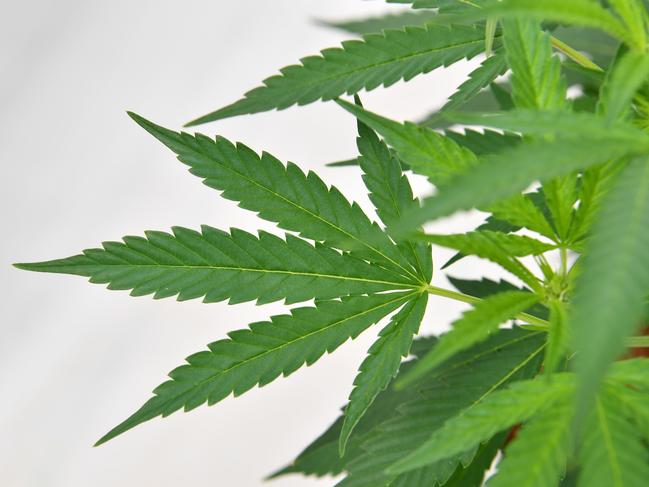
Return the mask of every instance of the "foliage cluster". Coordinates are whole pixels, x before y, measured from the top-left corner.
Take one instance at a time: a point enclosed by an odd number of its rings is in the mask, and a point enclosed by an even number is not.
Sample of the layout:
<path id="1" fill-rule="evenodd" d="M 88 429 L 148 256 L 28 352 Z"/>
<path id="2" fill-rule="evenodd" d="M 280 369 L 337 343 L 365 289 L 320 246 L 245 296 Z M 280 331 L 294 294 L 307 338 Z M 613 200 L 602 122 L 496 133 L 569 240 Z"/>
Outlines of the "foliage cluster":
<path id="1" fill-rule="evenodd" d="M 202 117 L 188 125 L 321 101 L 334 101 L 358 120 L 358 157 L 336 164 L 357 165 L 381 223 L 372 221 L 361 208 L 311 172 L 222 138 L 169 130 L 131 113 L 133 120 L 170 149 L 205 184 L 288 233 L 282 236 L 203 226 L 200 231 L 175 226 L 171 232 L 148 231 L 68 258 L 16 266 L 28 270 L 80 275 L 135 296 L 201 298 L 205 301 L 310 303 L 233 332 L 186 359 L 140 409 L 97 441 L 101 444 L 150 419 L 213 404 L 297 371 L 379 322 L 384 326 L 362 362 L 341 417 L 285 468 L 275 474 L 344 475 L 338 486 L 480 486 L 499 452 L 504 452 L 489 487 L 524 486 L 644 487 L 649 481 L 649 361 L 642 352 L 649 342 L 641 333 L 649 313 L 649 13 L 642 0 L 391 0 L 410 7 L 393 15 L 333 25 L 360 36 L 282 69 L 238 101 Z M 478 56 L 484 59 L 441 108 L 422 121 L 400 123 L 340 98 L 408 79 Z M 433 245 L 458 251 L 442 270 L 468 255 L 497 263 L 515 282 L 449 278 L 456 290 L 431 286 Z M 417 336 L 430 294 L 470 303 L 471 307 L 440 337 Z M 477 229 L 461 234 L 427 234 L 422 225 L 474 207 L 489 215 Z M 424 175 L 436 191 L 421 201 L 413 196 L 406 172 Z"/>

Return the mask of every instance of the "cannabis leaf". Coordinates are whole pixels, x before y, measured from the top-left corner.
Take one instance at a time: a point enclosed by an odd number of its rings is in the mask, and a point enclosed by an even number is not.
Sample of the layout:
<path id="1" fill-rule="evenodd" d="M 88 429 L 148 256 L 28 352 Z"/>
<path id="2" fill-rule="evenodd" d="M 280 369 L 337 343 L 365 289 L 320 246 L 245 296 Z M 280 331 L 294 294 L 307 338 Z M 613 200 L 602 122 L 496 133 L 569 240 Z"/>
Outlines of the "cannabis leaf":
<path id="1" fill-rule="evenodd" d="M 423 235 L 418 238 L 457 250 L 464 255 L 473 255 L 493 261 L 519 278 L 533 289 L 538 289 L 538 278 L 531 273 L 516 257 L 530 255 L 537 255 L 553 248 L 553 245 L 544 243 L 526 236 L 511 235 L 487 230 L 479 230 L 464 234 L 446 235 Z"/>
<path id="2" fill-rule="evenodd" d="M 409 25 L 402 30 L 387 30 L 380 34 L 367 34 L 360 40 L 350 40 L 342 43 L 342 47 L 323 50 L 318 56 L 309 56 L 300 60 L 301 64 L 284 67 L 279 74 L 266 79 L 263 86 L 251 90 L 239 101 L 192 121 L 189 125 L 194 125 L 239 115 L 255 113 L 276 109 L 284 109 L 296 104 L 303 105 L 319 100 L 329 100 L 344 94 L 354 94 L 364 89 L 369 91 L 381 85 L 388 87 L 401 79 L 408 80 L 419 74 L 426 73 L 442 66 L 447 66 L 465 58 L 471 58 L 482 52 L 484 41 L 484 28 L 459 25 L 448 26 L 426 25 L 421 27 Z"/>
<path id="3" fill-rule="evenodd" d="M 538 412 L 550 407 L 556 401 L 570 392 L 574 384 L 571 376 L 554 374 L 552 382 L 535 380 L 521 381 L 514 383 L 505 390 L 493 393 L 485 399 L 466 409 L 457 416 L 447 422 L 415 451 L 389 468 L 389 473 L 400 473 L 427 465 L 464 452 L 508 427 L 528 419 Z"/>
<path id="4" fill-rule="evenodd" d="M 462 172 L 476 163 L 476 156 L 470 151 L 461 147 L 452 140 L 439 134 L 431 129 L 410 123 L 401 124 L 367 111 L 361 107 L 349 103 L 343 100 L 337 100 L 338 104 L 353 114 L 363 123 L 367 125 L 382 135 L 388 144 L 396 150 L 400 158 L 411 167 L 414 171 L 426 176 L 435 184 L 444 183 L 452 176 Z"/>
<path id="5" fill-rule="evenodd" d="M 234 145 L 222 137 L 214 139 L 198 134 L 194 136 L 184 133 L 177 133 L 154 124 L 132 113 L 134 120 L 177 154 L 180 161 L 188 165 L 191 173 L 203 179 L 205 184 L 222 192 L 223 197 L 240 202 L 239 206 L 256 212 L 262 218 L 276 223 L 282 228 L 300 233 L 303 237 L 323 242 L 338 249 L 350 251 L 359 257 L 380 264 L 416 281 L 416 275 L 398 249 L 378 226 L 370 221 L 358 205 L 349 203 L 335 187 L 328 188 L 314 172 L 304 173 L 295 165 L 290 163 L 286 166 L 267 152 L 260 156 L 243 144 Z"/>
<path id="6" fill-rule="evenodd" d="M 446 104 L 440 110 L 440 115 L 447 111 L 455 110 L 474 97 L 483 89 L 487 87 L 498 77 L 504 74 L 509 69 L 505 58 L 502 54 L 498 53 L 482 61 L 480 66 L 470 73 L 468 79 L 458 87 L 457 91 L 452 94 Z"/>
<path id="7" fill-rule="evenodd" d="M 622 414 L 613 397 L 604 395 L 597 400 L 588 421 L 583 444 L 580 454 L 582 465 L 582 471 L 579 481 L 580 486 L 606 487 L 610 486 L 623 487 L 644 485 L 649 477 L 649 465 L 647 461 L 648 451 L 634 425 Z"/>
<path id="8" fill-rule="evenodd" d="M 388 293 L 379 295 L 344 298 L 340 301 L 321 301 L 314 307 L 305 307 L 292 310 L 290 315 L 275 316 L 268 322 L 252 323 L 249 328 L 228 333 L 229 338 L 211 343 L 206 351 L 199 352 L 187 358 L 187 363 L 175 369 L 169 374 L 170 379 L 153 390 L 155 395 L 135 413 L 100 439 L 97 444 L 101 444 L 142 423 L 158 416 L 167 416 L 183 407 L 186 412 L 205 403 L 213 405 L 231 394 L 240 395 L 258 384 L 262 386 L 271 382 L 281 374 L 287 376 L 305 364 L 310 365 L 326 352 L 332 352 L 348 339 L 356 337 L 368 327 L 396 309 L 414 295 L 410 293 Z"/>
<path id="9" fill-rule="evenodd" d="M 570 450 L 570 424 L 572 417 L 572 411 L 570 403 L 559 402 L 550 409 L 544 410 L 522 428 L 511 445 L 505 451 L 504 459 L 498 464 L 498 474 L 487 483 L 488 487 L 548 487 L 557 485 L 564 472 Z"/>
<path id="10" fill-rule="evenodd" d="M 424 294 L 404 306 L 392 319 L 389 325 L 380 332 L 379 339 L 368 349 L 368 356 L 361 365 L 359 373 L 354 382 L 354 388 L 350 396 L 349 403 L 345 410 L 345 418 L 341 431 L 339 444 L 340 454 L 344 455 L 346 444 L 355 426 L 374 400 L 378 393 L 385 389 L 397 372 L 402 359 L 408 355 L 413 337 L 417 332 L 425 310 L 428 296 Z"/>
<path id="11" fill-rule="evenodd" d="M 41 263 L 17 264 L 20 268 L 35 271 L 74 274 L 89 277 L 92 283 L 109 283 L 109 289 L 125 290 L 130 289 L 133 296 L 153 294 L 156 299 L 178 295 L 179 301 L 203 297 L 205 302 L 216 302 L 228 299 L 231 304 L 252 300 L 264 303 L 285 299 L 289 303 L 304 301 L 314 298 L 327 299 L 353 294 L 360 294 L 415 287 L 401 276 L 381 270 L 362 261 L 320 245 L 313 246 L 300 238 L 288 235 L 285 240 L 266 232 L 260 232 L 258 237 L 238 229 L 231 229 L 229 233 L 204 225 L 201 232 L 179 227 L 173 227 L 173 234 L 152 231 L 146 232 L 146 237 L 124 237 L 123 242 L 105 242 L 102 249 L 88 249 L 81 255 Z"/>
<path id="12" fill-rule="evenodd" d="M 486 339 L 489 335 L 497 330 L 500 324 L 535 304 L 539 298 L 535 294 L 518 291 L 509 291 L 497 294 L 478 303 L 469 311 L 463 314 L 461 318 L 453 323 L 451 331 L 443 335 L 436 346 L 418 362 L 415 368 L 401 380 L 400 384 L 404 385 L 412 383 L 453 355 L 473 345 Z"/>
<path id="13" fill-rule="evenodd" d="M 369 197 L 376 209 L 378 216 L 389 229 L 401 219 L 403 213 L 415 209 L 419 204 L 418 200 L 414 199 L 412 189 L 407 178 L 403 173 L 400 161 L 395 156 L 370 128 L 359 122 L 357 144 L 360 156 L 358 162 L 363 172 L 363 180 L 369 192 Z M 418 272 L 420 277 L 426 282 L 430 281 L 433 273 L 430 246 L 407 241 L 401 243 L 402 251 L 407 257 L 411 264 Z"/>
<path id="14" fill-rule="evenodd" d="M 555 109 L 563 106 L 566 93 L 565 81 L 561 77 L 560 64 L 558 58 L 552 56 L 552 49 L 549 34 L 542 32 L 540 22 L 518 19 L 510 19 L 504 22 L 504 35 L 503 39 L 508 63 L 512 70 L 511 82 L 513 99 L 517 107 L 522 108 Z"/>
<path id="15" fill-rule="evenodd" d="M 624 338 L 637 328 L 643 314 L 645 301 L 649 287 L 649 255 L 646 251 L 649 246 L 649 227 L 646 223 L 646 218 L 649 213 L 649 164 L 646 158 L 640 158 L 631 162 L 618 176 L 613 187 L 605 199 L 585 255 L 581 274 L 578 279 L 573 302 L 572 325 L 574 332 L 574 347 L 578 350 L 577 363 L 579 374 L 579 405 L 578 414 L 588 407 L 611 361 L 622 351 Z"/>
<path id="16" fill-rule="evenodd" d="M 628 117 L 631 102 L 636 93 L 649 77 L 649 55 L 631 51 L 623 54 L 616 62 L 602 86 L 597 108 L 600 113 L 604 114 L 609 121 L 614 122 Z"/>
<path id="17" fill-rule="evenodd" d="M 426 467 L 402 474 L 388 474 L 384 471 L 391 464 L 415 450 L 448 420 L 465 408 L 484 399 L 510 383 L 530 377 L 537 372 L 543 347 L 542 334 L 516 329 L 499 331 L 484 342 L 449 359 L 414 388 L 400 391 L 408 399 L 388 416 L 385 421 L 368 433 L 362 445 L 364 453 L 350 460 L 347 467 L 348 475 L 338 486 L 343 487 L 385 487 L 393 485 L 423 487 L 436 483 L 443 484 L 454 474 L 460 463 L 469 464 L 474 456 L 472 451 Z M 412 390 L 419 391 L 419 395 L 409 396 Z"/>

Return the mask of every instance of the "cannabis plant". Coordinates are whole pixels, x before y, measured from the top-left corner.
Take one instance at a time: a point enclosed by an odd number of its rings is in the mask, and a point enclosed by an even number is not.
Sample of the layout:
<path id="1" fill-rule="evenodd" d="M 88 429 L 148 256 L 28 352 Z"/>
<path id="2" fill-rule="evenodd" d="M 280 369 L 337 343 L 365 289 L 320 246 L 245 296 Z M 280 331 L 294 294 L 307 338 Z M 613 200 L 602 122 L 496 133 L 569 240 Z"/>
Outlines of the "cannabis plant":
<path id="1" fill-rule="evenodd" d="M 361 208 L 313 173 L 221 137 L 172 131 L 131 113 L 132 119 L 166 146 L 208 186 L 288 233 L 280 235 L 211 228 L 149 231 L 65 259 L 17 265 L 22 269 L 79 275 L 133 295 L 207 302 L 307 303 L 232 333 L 186 359 L 136 412 L 97 441 L 99 445 L 153 418 L 216 403 L 292 373 L 375 325 L 384 326 L 361 364 L 342 415 L 289 465 L 274 474 L 344 475 L 339 486 L 480 486 L 532 486 L 639 487 L 649 485 L 649 360 L 646 356 L 649 285 L 649 13 L 643 0 L 392 0 L 413 7 L 404 13 L 335 25 L 361 36 L 284 68 L 232 104 L 188 123 L 192 125 L 320 101 L 334 102 L 358 120 L 357 157 L 336 164 L 358 166 L 380 222 L 372 221 Z M 376 114 L 349 97 L 479 56 L 483 60 L 442 107 L 424 120 L 401 123 Z M 431 277 L 468 255 L 494 262 L 512 277 L 508 280 L 448 278 L 455 290 L 430 285 Z M 439 337 L 417 336 L 430 294 L 460 301 L 472 306 Z M 485 222 L 471 232 L 453 234 L 426 234 L 425 224 L 473 208 L 486 213 Z M 421 201 L 414 198 L 406 172 L 424 175 L 435 190 Z M 432 265 L 435 245 L 458 252 L 449 262 Z"/>

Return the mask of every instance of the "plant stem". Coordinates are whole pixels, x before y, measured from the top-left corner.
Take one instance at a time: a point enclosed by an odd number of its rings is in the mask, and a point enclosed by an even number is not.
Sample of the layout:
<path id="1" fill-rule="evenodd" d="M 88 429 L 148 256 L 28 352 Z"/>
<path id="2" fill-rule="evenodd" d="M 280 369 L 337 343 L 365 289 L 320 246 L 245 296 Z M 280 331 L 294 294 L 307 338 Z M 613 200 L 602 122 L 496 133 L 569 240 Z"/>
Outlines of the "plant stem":
<path id="1" fill-rule="evenodd" d="M 591 70 L 603 72 L 604 70 L 599 66 L 578 51 L 566 44 L 562 41 L 551 35 L 551 43 L 553 47 L 564 54 L 578 64 L 586 68 Z"/>
<path id="2" fill-rule="evenodd" d="M 429 294 L 440 296 L 467 303 L 474 304 L 483 301 L 481 298 L 450 290 L 430 285 L 428 285 L 426 289 Z M 519 313 L 514 317 L 520 320 L 533 325 L 537 325 L 543 327 L 547 327 L 548 323 L 547 321 L 526 313 Z"/>
<path id="3" fill-rule="evenodd" d="M 455 291 L 442 288 L 436 286 L 428 285 L 425 290 L 430 294 L 448 298 L 458 301 L 473 304 L 483 301 L 483 299 Z M 531 330 L 542 331 L 547 331 L 549 325 L 547 321 L 526 313 L 518 313 L 515 318 L 527 323 L 521 327 Z M 627 347 L 634 348 L 649 348 L 649 336 L 634 336 L 626 338 L 625 343 Z"/>

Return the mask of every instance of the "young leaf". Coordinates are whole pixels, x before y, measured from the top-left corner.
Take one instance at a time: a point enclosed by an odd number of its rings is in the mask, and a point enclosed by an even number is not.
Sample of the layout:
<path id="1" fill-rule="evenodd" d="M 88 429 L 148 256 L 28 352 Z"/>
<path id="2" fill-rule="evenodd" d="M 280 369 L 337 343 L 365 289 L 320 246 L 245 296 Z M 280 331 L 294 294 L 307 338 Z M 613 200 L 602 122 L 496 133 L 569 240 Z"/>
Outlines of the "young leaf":
<path id="1" fill-rule="evenodd" d="M 500 202 L 490 205 L 487 209 L 495 219 L 507 222 L 519 228 L 525 227 L 542 235 L 551 239 L 555 239 L 555 232 L 544 214 L 532 198 L 526 194 L 518 194 Z"/>
<path id="2" fill-rule="evenodd" d="M 629 33 L 627 27 L 609 11 L 602 7 L 598 0 L 507 0 L 499 1 L 495 0 L 484 8 L 471 11 L 470 15 L 475 19 L 479 18 L 498 17 L 505 18 L 520 17 L 530 19 L 544 20 L 585 27 L 600 29 L 617 38 L 641 50 L 645 46 L 640 46 Z"/>
<path id="3" fill-rule="evenodd" d="M 345 298 L 341 301 L 321 301 L 314 307 L 305 307 L 292 310 L 290 315 L 275 316 L 268 322 L 252 323 L 249 328 L 228 333 L 229 338 L 211 343 L 206 350 L 187 357 L 187 363 L 173 370 L 168 376 L 172 379 L 155 388 L 153 397 L 131 416 L 100 439 L 97 446 L 144 422 L 159 416 L 165 417 L 182 408 L 187 412 L 205 403 L 213 405 L 231 394 L 240 395 L 258 384 L 263 387 L 281 375 L 287 376 L 305 364 L 311 365 L 326 352 L 330 353 L 347 340 L 353 338 L 407 301 L 413 294 L 388 293 L 368 296 Z"/>
<path id="4" fill-rule="evenodd" d="M 630 51 L 625 53 L 618 59 L 613 67 L 609 72 L 602 86 L 597 108 L 610 122 L 615 122 L 626 118 L 630 111 L 630 105 L 633 98 L 642 85 L 646 83 L 649 76 L 649 54 Z"/>
<path id="5" fill-rule="evenodd" d="M 578 483 L 578 487 L 641 487 L 645 485 L 649 475 L 649 453 L 647 449 L 633 424 L 621 414 L 621 408 L 611 397 L 604 395 L 596 400 L 594 410 L 590 415 L 580 451 L 580 458 L 582 465 L 581 472 Z"/>
<path id="6" fill-rule="evenodd" d="M 154 231 L 145 232 L 147 238 L 128 236 L 122 242 L 104 242 L 103 248 L 85 250 L 83 254 L 63 259 L 31 264 L 17 264 L 21 268 L 34 271 L 73 274 L 89 277 L 92 283 L 108 283 L 111 290 L 131 290 L 133 296 L 152 294 L 157 298 L 177 296 L 180 301 L 204 297 L 204 302 L 216 302 L 229 299 L 231 304 L 253 300 L 263 303 L 284 299 L 289 303 L 318 299 L 328 299 L 350 294 L 362 294 L 414 286 L 401 277 L 321 245 L 314 246 L 296 236 L 286 235 L 286 240 L 265 232 L 260 232 L 258 237 L 238 229 L 231 229 L 229 233 L 203 225 L 201 233 L 181 227 L 173 227 L 173 234 Z"/>
<path id="7" fill-rule="evenodd" d="M 380 218 L 385 224 L 389 228 L 399 221 L 403 213 L 418 206 L 418 201 L 414 199 L 411 187 L 407 177 L 403 174 L 400 162 L 396 157 L 369 127 L 359 122 L 357 144 L 360 155 L 358 160 L 363 173 L 363 180 L 369 192 L 370 199 L 374 205 Z M 432 278 L 432 263 L 430 245 L 418 244 L 407 241 L 400 244 L 404 253 L 421 278 L 427 282 Z"/>
<path id="8" fill-rule="evenodd" d="M 354 94 L 364 89 L 368 91 L 382 85 L 387 87 L 402 79 L 407 81 L 420 74 L 429 72 L 441 66 L 447 66 L 465 58 L 469 59 L 482 52 L 484 45 L 484 29 L 472 26 L 425 25 L 420 27 L 410 25 L 402 30 L 387 30 L 380 34 L 367 34 L 360 40 L 345 41 L 340 48 L 325 49 L 319 55 L 306 57 L 300 60 L 301 64 L 285 67 L 276 75 L 263 81 L 264 85 L 248 92 L 239 101 L 192 121 L 187 125 L 195 125 L 234 116 L 262 112 L 275 109 L 284 109 L 296 104 L 303 105 L 319 100 L 330 100 L 344 94 Z"/>
<path id="9" fill-rule="evenodd" d="M 450 357 L 484 340 L 499 328 L 500 324 L 532 306 L 539 300 L 538 296 L 529 292 L 510 291 L 497 294 L 476 304 L 473 309 L 464 313 L 462 317 L 453 323 L 451 331 L 441 336 L 437 344 L 432 351 L 422 358 L 413 369 L 398 383 L 403 386 L 410 384 L 416 381 Z"/>
<path id="10" fill-rule="evenodd" d="M 414 388 L 399 391 L 403 394 L 413 390 L 421 391 L 421 396 L 412 397 L 408 402 L 395 409 L 394 413 L 374 430 L 365 440 L 363 446 L 365 453 L 350 462 L 346 468 L 349 474 L 338 487 L 425 487 L 446 482 L 454 473 L 460 463 L 468 464 L 473 456 L 462 452 L 452 458 L 401 475 L 385 474 L 385 468 L 415 450 L 448 420 L 464 409 L 479 402 L 501 388 L 514 381 L 529 378 L 538 371 L 543 345 L 543 335 L 537 332 L 529 332 L 516 328 L 509 330 L 501 330 L 486 341 L 449 359 Z"/>
<path id="11" fill-rule="evenodd" d="M 402 124 L 369 112 L 358 106 L 342 100 L 337 100 L 338 104 L 357 117 L 360 121 L 379 133 L 391 147 L 396 150 L 401 160 L 408 164 L 413 171 L 428 177 L 433 184 L 443 183 L 453 176 L 466 170 L 477 162 L 475 155 L 467 149 L 461 147 L 452 140 L 439 134 L 431 129 L 407 122 Z"/>
<path id="12" fill-rule="evenodd" d="M 635 141 L 646 142 L 648 137 L 646 133 L 632 125 L 621 121 L 612 123 L 600 116 L 584 112 L 575 113 L 564 110 L 540 110 L 518 109 L 513 111 L 480 114 L 460 113 L 450 116 L 453 120 L 459 123 L 483 125 L 500 129 L 521 132 L 528 135 L 541 136 L 548 136 L 549 141 L 553 138 L 568 138 L 575 139 L 604 137 L 613 141 L 627 141 L 631 144 Z"/>
<path id="13" fill-rule="evenodd" d="M 527 420 L 538 412 L 551 407 L 553 403 L 568 396 L 573 391 L 573 377 L 567 374 L 555 374 L 552 381 L 531 380 L 516 382 L 505 390 L 492 393 L 484 399 L 469 407 L 448 421 L 414 452 L 390 466 L 387 472 L 396 474 L 425 466 L 453 456 L 470 449 L 501 431 L 513 425 Z"/>
<path id="14" fill-rule="evenodd" d="M 649 20 L 647 17 L 646 5 L 642 5 L 642 0 L 607 0 L 617 14 L 622 20 L 627 28 L 628 35 L 629 39 L 633 45 L 643 48 L 647 45 L 647 20 Z"/>
<path id="15" fill-rule="evenodd" d="M 380 392 L 384 390 L 397 373 L 402 359 L 408 355 L 413 337 L 417 332 L 425 311 L 428 295 L 424 293 L 407 303 L 392 319 L 389 325 L 384 328 L 380 333 L 379 339 L 370 347 L 367 358 L 363 362 L 354 383 L 354 387 L 345 410 L 345 418 L 341 431 L 339 443 L 340 456 L 344 455 L 346 444 L 354 428 Z"/>
<path id="16" fill-rule="evenodd" d="M 556 235 L 559 241 L 563 242 L 568 240 L 570 234 L 571 226 L 575 212 L 574 207 L 577 200 L 577 178 L 575 174 L 570 174 L 553 179 L 544 183 L 542 190 L 545 197 L 545 202 L 552 216 L 552 221 L 556 230 Z"/>
<path id="17" fill-rule="evenodd" d="M 499 462 L 497 475 L 487 482 L 487 487 L 556 487 L 564 472 L 570 450 L 570 423 L 572 416 L 572 410 L 569 402 L 565 404 L 559 402 L 551 408 L 541 412 L 523 427 L 506 451 L 503 460 Z"/>
<path id="18" fill-rule="evenodd" d="M 572 326 L 574 333 L 574 347 L 578 352 L 576 360 L 579 382 L 579 407 L 576 414 L 582 414 L 596 394 L 599 384 L 610 363 L 624 347 L 624 338 L 637 328 L 642 317 L 649 283 L 649 229 L 646 218 L 649 213 L 649 163 L 645 157 L 630 162 L 618 176 L 610 192 L 605 198 L 582 264 L 582 271 L 577 281 L 573 303 Z"/>
<path id="19" fill-rule="evenodd" d="M 566 93 L 566 85 L 561 76 L 561 70 L 559 58 L 552 56 L 552 48 L 549 35 L 541 30 L 540 22 L 520 19 L 509 19 L 503 22 L 504 32 L 503 40 L 505 47 L 508 63 L 512 70 L 511 80 L 513 100 L 518 108 L 539 109 L 554 109 L 561 108 L 564 104 Z"/>
<path id="20" fill-rule="evenodd" d="M 470 232 L 465 234 L 443 235 L 422 235 L 418 237 L 430 242 L 457 250 L 464 255 L 472 255 L 490 260 L 500 265 L 508 271 L 515 275 L 533 289 L 538 289 L 539 285 L 538 280 L 515 256 L 538 255 L 555 247 L 525 236 L 512 235 L 498 232 L 483 230 Z"/>
<path id="21" fill-rule="evenodd" d="M 470 73 L 467 80 L 461 84 L 457 91 L 450 96 L 448 101 L 442 108 L 440 112 L 450 111 L 456 109 L 475 96 L 483 89 L 487 87 L 498 77 L 504 74 L 508 68 L 506 61 L 505 56 L 499 53 L 497 53 L 482 62 L 480 66 Z"/>
<path id="22" fill-rule="evenodd" d="M 486 207 L 495 202 L 506 198 L 523 190 L 534 181 L 545 181 L 609 161 L 635 155 L 645 154 L 649 152 L 649 142 L 646 137 L 603 137 L 591 138 L 585 133 L 580 139 L 572 138 L 556 138 L 552 140 L 525 142 L 513 148 L 492 156 L 487 156 L 469 172 L 455 177 L 440 189 L 438 194 L 424 200 L 422 208 L 404 217 L 396 231 L 407 230 L 418 227 L 427 221 L 450 215 L 460 210 L 466 210 L 476 207 Z"/>
<path id="23" fill-rule="evenodd" d="M 349 203 L 335 187 L 328 188 L 317 175 L 311 172 L 305 175 L 296 165 L 290 163 L 286 166 L 267 152 L 260 157 L 243 144 L 234 145 L 222 137 L 214 139 L 198 134 L 194 136 L 184 133 L 177 133 L 154 124 L 134 114 L 130 114 L 135 121 L 178 155 L 179 160 L 190 167 L 190 172 L 203 179 L 205 184 L 222 192 L 222 197 L 239 202 L 239 206 L 258 213 L 261 218 L 277 223 L 282 228 L 300 233 L 303 237 L 324 242 L 330 246 L 348 251 L 361 258 L 380 264 L 416 281 L 416 276 L 397 248 L 380 228 L 369 220 L 358 205 Z"/>

